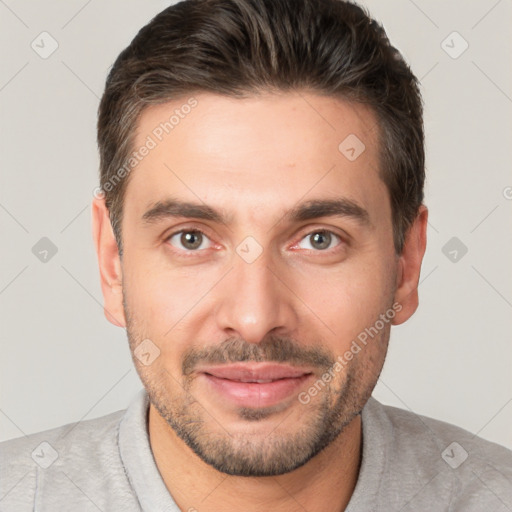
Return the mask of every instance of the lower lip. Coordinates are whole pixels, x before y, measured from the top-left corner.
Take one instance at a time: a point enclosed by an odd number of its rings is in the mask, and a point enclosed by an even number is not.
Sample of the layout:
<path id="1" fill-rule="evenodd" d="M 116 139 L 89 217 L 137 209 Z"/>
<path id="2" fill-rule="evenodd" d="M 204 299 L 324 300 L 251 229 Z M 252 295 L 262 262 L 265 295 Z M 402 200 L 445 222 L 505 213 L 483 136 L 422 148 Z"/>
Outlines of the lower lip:
<path id="1" fill-rule="evenodd" d="M 221 378 L 208 374 L 202 374 L 217 393 L 233 402 L 237 405 L 242 407 L 257 408 L 270 407 L 278 404 L 289 397 L 296 395 L 304 384 L 313 374 L 309 374 L 298 377 L 281 379 L 266 383 L 242 382 Z"/>

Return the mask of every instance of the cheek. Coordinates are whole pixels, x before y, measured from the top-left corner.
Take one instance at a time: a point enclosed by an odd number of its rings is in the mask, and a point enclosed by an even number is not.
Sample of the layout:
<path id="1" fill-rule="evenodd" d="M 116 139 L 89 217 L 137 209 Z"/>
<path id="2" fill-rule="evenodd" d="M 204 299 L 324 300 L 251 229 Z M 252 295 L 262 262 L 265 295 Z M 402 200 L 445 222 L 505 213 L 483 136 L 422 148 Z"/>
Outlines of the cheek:
<path id="1" fill-rule="evenodd" d="M 391 264 L 387 264 L 383 261 L 376 260 L 372 263 L 365 264 L 361 261 L 334 269 L 317 271 L 309 273 L 308 280 L 297 286 L 297 293 L 329 328 L 324 330 L 328 338 L 332 338 L 336 346 L 336 352 L 346 345 L 367 327 L 374 324 L 381 314 L 386 312 L 392 303 L 394 290 L 394 272 Z"/>
<path id="2" fill-rule="evenodd" d="M 123 284 L 130 308 L 136 316 L 145 320 L 154 332 L 164 324 L 170 324 L 168 329 L 180 318 L 184 316 L 201 295 L 200 280 L 192 279 L 183 272 L 175 269 L 166 269 L 160 265 L 151 263 L 145 258 L 146 263 L 139 265 L 132 264 L 127 267 Z M 132 258 L 131 263 L 135 263 Z"/>
<path id="3" fill-rule="evenodd" d="M 195 277 L 184 271 L 174 269 L 170 270 L 150 265 L 148 269 L 138 270 L 132 267 L 130 272 L 126 272 L 124 282 L 126 301 L 130 314 L 132 335 L 139 341 L 148 338 L 155 342 L 160 351 L 160 356 L 154 367 L 149 370 L 154 373 L 162 364 L 170 369 L 179 364 L 182 353 L 188 348 L 197 335 L 197 330 L 201 328 L 201 323 L 194 321 L 195 315 L 204 308 L 207 301 L 206 297 L 212 286 L 208 275 L 202 274 L 198 277 L 196 272 Z"/>

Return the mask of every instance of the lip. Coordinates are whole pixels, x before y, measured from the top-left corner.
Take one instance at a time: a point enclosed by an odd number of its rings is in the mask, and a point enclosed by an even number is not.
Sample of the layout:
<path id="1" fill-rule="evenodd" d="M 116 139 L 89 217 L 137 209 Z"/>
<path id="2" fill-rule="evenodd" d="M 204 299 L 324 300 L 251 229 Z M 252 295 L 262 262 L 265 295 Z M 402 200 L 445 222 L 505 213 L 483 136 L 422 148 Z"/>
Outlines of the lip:
<path id="1" fill-rule="evenodd" d="M 202 367 L 197 371 L 208 383 L 210 388 L 217 394 L 235 404 L 242 407 L 256 408 L 269 407 L 276 405 L 290 397 L 296 395 L 299 389 L 314 373 L 309 369 L 284 364 L 266 363 L 237 363 L 233 364 Z"/>

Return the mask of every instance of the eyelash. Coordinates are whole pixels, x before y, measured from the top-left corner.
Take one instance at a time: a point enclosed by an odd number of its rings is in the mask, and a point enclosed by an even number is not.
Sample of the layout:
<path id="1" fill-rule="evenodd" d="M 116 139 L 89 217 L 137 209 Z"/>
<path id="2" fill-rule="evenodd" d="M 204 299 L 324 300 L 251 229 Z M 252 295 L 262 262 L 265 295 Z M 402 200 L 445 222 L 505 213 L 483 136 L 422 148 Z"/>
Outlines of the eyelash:
<path id="1" fill-rule="evenodd" d="M 172 237 L 178 234 L 189 233 L 198 233 L 208 238 L 210 237 L 201 229 L 195 227 L 193 228 L 183 228 L 172 233 L 165 237 L 165 242 L 169 243 L 171 250 L 180 256 L 185 257 L 192 257 L 207 249 L 195 250 L 178 249 L 172 246 L 169 242 Z M 307 233 L 296 243 L 293 244 L 295 246 L 307 237 L 317 233 L 330 234 L 339 239 L 340 243 L 333 248 L 322 250 L 306 249 L 306 251 L 311 251 L 319 253 L 334 254 L 346 243 L 342 236 L 330 230 L 322 228 L 320 229 L 315 229 Z"/>

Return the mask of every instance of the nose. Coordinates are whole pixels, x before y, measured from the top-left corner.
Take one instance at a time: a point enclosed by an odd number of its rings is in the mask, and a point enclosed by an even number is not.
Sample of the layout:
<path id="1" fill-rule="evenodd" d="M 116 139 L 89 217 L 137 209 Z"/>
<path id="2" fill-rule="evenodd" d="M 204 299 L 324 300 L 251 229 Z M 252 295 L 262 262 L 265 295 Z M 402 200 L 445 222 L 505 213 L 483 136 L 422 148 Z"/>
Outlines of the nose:
<path id="1" fill-rule="evenodd" d="M 272 257 L 265 251 L 254 261 L 249 263 L 235 254 L 232 269 L 227 275 L 217 299 L 216 318 L 218 327 L 224 331 L 227 336 L 238 336 L 250 343 L 260 343 L 273 330 L 273 334 L 294 332 L 298 320 L 296 299 L 287 280 L 287 276 L 277 270 L 276 266 L 272 264 Z"/>

